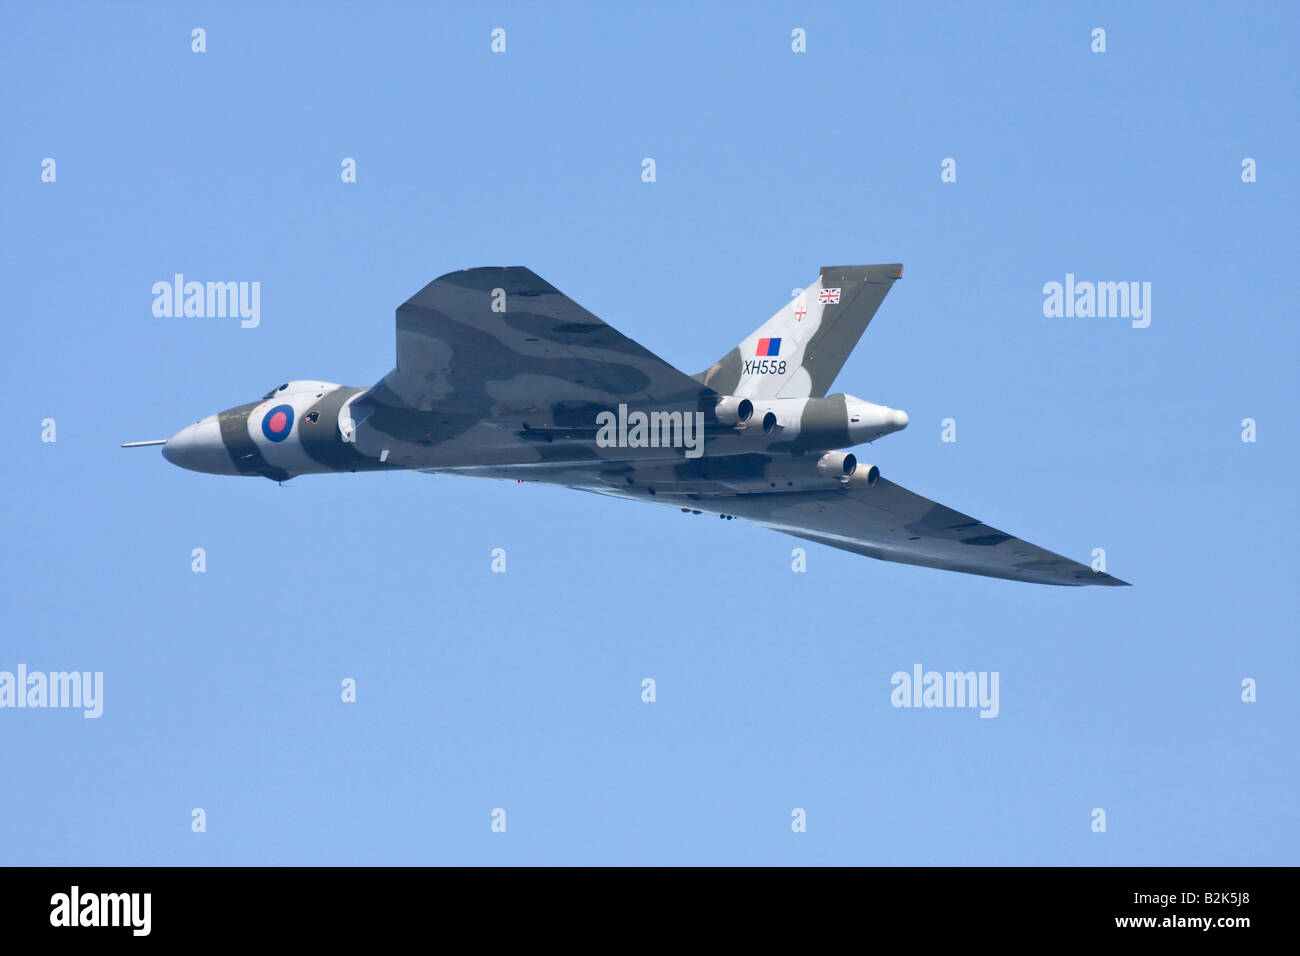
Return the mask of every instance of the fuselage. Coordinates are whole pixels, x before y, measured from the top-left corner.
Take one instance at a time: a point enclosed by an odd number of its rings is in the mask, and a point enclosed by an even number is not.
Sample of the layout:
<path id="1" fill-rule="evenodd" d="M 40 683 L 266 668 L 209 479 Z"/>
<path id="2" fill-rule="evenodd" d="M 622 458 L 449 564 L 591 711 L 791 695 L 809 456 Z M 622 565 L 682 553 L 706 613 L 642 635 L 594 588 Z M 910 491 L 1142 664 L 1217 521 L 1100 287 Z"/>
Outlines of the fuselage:
<path id="1" fill-rule="evenodd" d="M 368 401 L 370 389 L 306 380 L 284 383 L 257 400 L 209 416 L 182 430 L 163 445 L 164 458 L 181 467 L 210 474 L 258 476 L 280 481 L 304 474 L 411 469 L 429 472 L 457 472 L 487 477 L 524 477 L 568 483 L 588 473 L 603 487 L 622 472 L 629 486 L 653 481 L 661 489 L 694 487 L 702 483 L 744 489 L 825 486 L 839 478 L 818 467 L 820 453 L 854 446 L 907 426 L 907 414 L 841 394 L 818 398 L 760 400 L 747 405 L 745 422 L 726 417 L 726 407 L 716 401 L 670 409 L 590 406 L 554 408 L 503 406 L 491 417 L 462 422 L 453 403 L 429 411 L 397 413 Z"/>

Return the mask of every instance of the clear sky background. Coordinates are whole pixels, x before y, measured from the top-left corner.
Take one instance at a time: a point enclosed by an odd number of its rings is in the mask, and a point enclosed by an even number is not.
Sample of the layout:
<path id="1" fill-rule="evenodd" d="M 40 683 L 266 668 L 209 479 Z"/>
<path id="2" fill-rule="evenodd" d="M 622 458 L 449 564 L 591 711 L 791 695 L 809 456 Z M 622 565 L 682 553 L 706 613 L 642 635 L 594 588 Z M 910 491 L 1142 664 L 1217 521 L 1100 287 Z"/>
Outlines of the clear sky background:
<path id="1" fill-rule="evenodd" d="M 1300 861 L 1296 615 L 1298 84 L 1299 15 L 1292 4 L 768 5 L 727 12 L 709 5 L 27 4 L 0 11 L 0 199 L 5 299 L 0 669 L 103 671 L 105 713 L 0 709 L 0 862 L 28 864 L 1294 864 Z M 807 543 L 807 573 L 791 573 L 793 539 L 749 525 L 539 486 L 403 474 L 300 477 L 286 484 L 192 474 L 119 442 L 159 438 L 295 377 L 369 386 L 393 367 L 393 309 L 438 274 L 473 265 L 527 265 L 618 329 L 690 373 L 715 361 L 830 264 L 899 262 L 906 267 L 835 387 L 910 412 L 911 426 L 859 454 L 904 486 L 1076 560 L 1100 547 L 1129 589 L 1040 587 L 879 562 Z M 890 677 L 914 666 L 1000 673 L 1000 715 L 892 708 Z M 179 271 L 194 279 L 262 282 L 261 323 L 153 317 L 151 285 Z M 1152 321 L 1044 318 L 1042 285 L 1065 278 L 1152 283 Z M 340 182 L 342 158 L 356 158 L 358 183 Z M 207 30 L 207 53 L 191 53 L 191 28 Z M 490 52 L 492 28 L 506 29 L 507 53 Z M 1107 53 L 1090 52 L 1092 28 L 1106 29 Z M 957 160 L 957 183 L 939 181 L 943 158 Z M 1258 182 L 1241 182 L 1242 158 L 1257 160 Z M 490 572 L 495 547 L 507 549 L 507 573 Z M 792 29 L 807 30 L 807 53 L 791 52 Z M 807 833 L 791 833 L 792 809 L 807 811 Z M 207 549 L 207 573 L 190 571 L 195 547 Z M 57 420 L 57 442 L 41 442 L 43 418 Z M 206 810 L 207 833 L 191 832 L 192 809 Z M 341 703 L 340 681 L 351 677 L 359 700 Z M 43 158 L 56 159 L 57 182 L 41 182 Z"/>

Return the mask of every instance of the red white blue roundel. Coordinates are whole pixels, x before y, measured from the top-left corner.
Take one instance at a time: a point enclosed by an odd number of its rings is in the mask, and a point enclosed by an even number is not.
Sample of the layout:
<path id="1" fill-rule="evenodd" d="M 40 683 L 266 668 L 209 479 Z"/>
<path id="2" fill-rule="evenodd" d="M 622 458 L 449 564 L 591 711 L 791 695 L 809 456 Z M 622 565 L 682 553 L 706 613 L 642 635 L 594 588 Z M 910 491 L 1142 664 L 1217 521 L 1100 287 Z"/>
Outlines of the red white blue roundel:
<path id="1" fill-rule="evenodd" d="M 294 417 L 293 407 L 285 403 L 272 408 L 267 412 L 262 421 L 262 430 L 265 437 L 272 442 L 279 442 L 288 437 L 292 428 Z"/>

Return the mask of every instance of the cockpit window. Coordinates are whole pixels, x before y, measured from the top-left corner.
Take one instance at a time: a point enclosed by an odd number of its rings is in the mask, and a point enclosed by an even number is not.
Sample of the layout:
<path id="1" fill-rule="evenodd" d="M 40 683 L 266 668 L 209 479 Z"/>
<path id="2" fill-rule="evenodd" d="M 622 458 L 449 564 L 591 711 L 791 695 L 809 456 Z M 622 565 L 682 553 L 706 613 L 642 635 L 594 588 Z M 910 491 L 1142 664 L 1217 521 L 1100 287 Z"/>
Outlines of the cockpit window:
<path id="1" fill-rule="evenodd" d="M 274 388 L 261 397 L 265 400 L 272 398 L 277 392 L 281 392 L 287 389 L 289 383 L 285 383 L 275 388 Z"/>

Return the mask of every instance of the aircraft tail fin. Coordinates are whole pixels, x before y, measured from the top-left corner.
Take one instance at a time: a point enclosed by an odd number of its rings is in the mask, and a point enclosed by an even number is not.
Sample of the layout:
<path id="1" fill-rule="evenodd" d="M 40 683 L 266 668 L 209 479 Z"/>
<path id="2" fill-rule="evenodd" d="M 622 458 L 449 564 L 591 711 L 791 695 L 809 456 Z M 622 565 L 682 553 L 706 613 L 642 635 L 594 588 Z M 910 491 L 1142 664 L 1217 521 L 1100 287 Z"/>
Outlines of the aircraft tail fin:
<path id="1" fill-rule="evenodd" d="M 819 278 L 714 365 L 693 377 L 720 394 L 756 398 L 824 397 L 896 279 L 902 276 L 902 264 L 822 267 Z"/>

